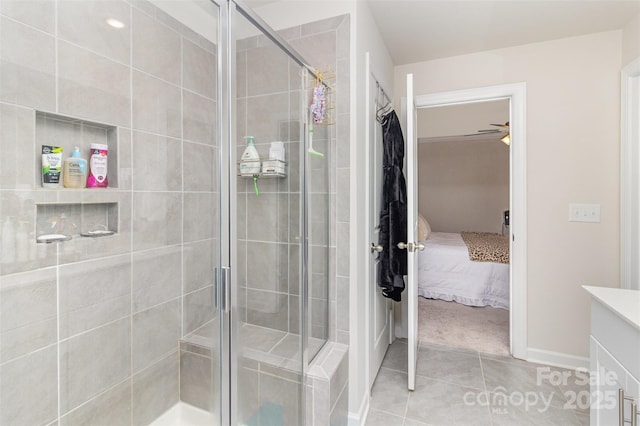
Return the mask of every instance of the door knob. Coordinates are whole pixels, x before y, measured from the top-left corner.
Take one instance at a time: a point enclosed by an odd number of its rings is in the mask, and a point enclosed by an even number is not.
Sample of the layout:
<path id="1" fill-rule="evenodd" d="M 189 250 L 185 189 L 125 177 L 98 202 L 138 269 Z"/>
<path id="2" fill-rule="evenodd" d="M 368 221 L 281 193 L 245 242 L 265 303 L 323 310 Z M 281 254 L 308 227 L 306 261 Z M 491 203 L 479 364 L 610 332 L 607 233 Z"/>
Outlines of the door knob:
<path id="1" fill-rule="evenodd" d="M 414 249 L 414 245 L 413 243 L 409 243 L 400 242 L 396 245 L 400 249 L 406 249 L 410 252 L 412 252 Z"/>
<path id="2" fill-rule="evenodd" d="M 407 243 L 401 242 L 396 245 L 400 249 L 406 249 L 410 252 L 412 252 L 418 250 L 422 251 L 425 247 L 424 244 L 420 243 Z"/>
<path id="3" fill-rule="evenodd" d="M 379 253 L 383 251 L 383 246 L 381 245 L 377 245 L 373 243 L 371 243 L 370 250 L 371 254 L 372 253 L 376 252 Z"/>

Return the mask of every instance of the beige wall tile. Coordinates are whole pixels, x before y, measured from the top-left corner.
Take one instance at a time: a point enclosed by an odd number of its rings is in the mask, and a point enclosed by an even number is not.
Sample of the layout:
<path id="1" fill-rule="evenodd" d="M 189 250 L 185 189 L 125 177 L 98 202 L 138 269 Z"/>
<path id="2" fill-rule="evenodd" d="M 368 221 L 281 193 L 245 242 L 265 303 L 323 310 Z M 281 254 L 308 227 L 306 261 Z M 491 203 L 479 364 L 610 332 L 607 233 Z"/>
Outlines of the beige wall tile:
<path id="1" fill-rule="evenodd" d="M 0 18 L 0 66 L 2 70 L 0 77 L 0 99 L 8 102 L 51 111 L 55 110 L 55 41 L 53 37 L 6 18 Z"/>
<path id="2" fill-rule="evenodd" d="M 213 303 L 213 286 L 208 286 L 204 288 L 184 296 L 184 304 L 183 327 L 185 334 L 193 331 L 209 321 L 213 319 L 214 314 Z"/>
<path id="3" fill-rule="evenodd" d="M 105 124 L 129 126 L 130 122 L 131 101 L 130 88 L 130 72 L 128 67 L 81 48 L 62 41 L 58 41 L 58 107 L 60 113 Z"/>
<path id="4" fill-rule="evenodd" d="M 131 311 L 131 261 L 129 255 L 112 257 L 61 266 L 59 273 L 60 337 L 65 338 L 102 325 L 129 315 Z"/>
<path id="5" fill-rule="evenodd" d="M 69 0 L 62 0 L 57 3 L 57 19 L 58 37 L 124 64 L 129 64 L 131 51 L 130 41 L 131 29 L 130 14 L 131 8 L 129 4 L 120 0 L 84 0 L 80 2 Z M 115 19 L 124 24 L 124 28 L 115 28 L 106 23 L 107 19 Z"/>
<path id="6" fill-rule="evenodd" d="M 133 129 L 179 138 L 181 134 L 182 113 L 181 104 L 181 94 L 179 88 L 163 81 L 139 72 L 133 71 Z"/>
<path id="7" fill-rule="evenodd" d="M 215 56 L 187 39 L 183 39 L 183 86 L 184 88 L 211 99 L 216 99 L 216 93 L 217 65 Z"/>
<path id="8" fill-rule="evenodd" d="M 120 382 L 131 375 L 130 346 L 131 341 L 130 324 L 130 318 L 125 318 L 62 342 L 60 346 L 60 402 L 62 415 L 114 385 Z"/>
<path id="9" fill-rule="evenodd" d="M 289 88 L 289 56 L 271 42 L 269 44 L 261 47 L 252 48 L 246 51 L 246 64 L 247 96 L 252 96 L 261 95 L 279 92 L 286 92 Z"/>
<path id="10" fill-rule="evenodd" d="M 183 266 L 184 292 L 188 293 L 213 284 L 214 267 L 215 267 L 218 240 L 209 239 L 204 240 L 183 245 Z"/>
<path id="11" fill-rule="evenodd" d="M 181 336 L 181 304 L 179 298 L 165 303 L 135 314 L 132 319 L 132 328 L 133 338 L 132 357 L 133 371 L 138 372 L 160 359 L 165 355 L 173 350 L 178 350 L 179 340 Z"/>
<path id="12" fill-rule="evenodd" d="M 185 351 L 181 351 L 180 362 L 180 397 L 182 401 L 205 410 L 209 410 L 212 404 L 212 399 L 219 396 L 212 393 L 212 387 L 215 371 L 215 366 L 212 370 L 212 358 Z"/>
<path id="13" fill-rule="evenodd" d="M 210 192 L 216 190 L 215 184 L 217 181 L 216 177 L 219 172 L 215 159 L 216 153 L 216 149 L 210 146 L 188 142 L 184 142 L 183 147 L 184 163 L 183 161 L 184 173 L 184 191 L 205 191 Z"/>
<path id="14" fill-rule="evenodd" d="M 55 2 L 52 0 L 33 0 L 29 1 L 19 0 L 3 0 L 0 4 L 0 13 L 27 25 L 31 26 L 46 32 L 53 34 L 55 30 Z"/>
<path id="15" fill-rule="evenodd" d="M 259 325 L 277 330 L 288 331 L 289 327 L 288 304 L 288 296 L 284 293 L 277 293 L 265 291 L 248 289 L 247 294 L 247 320 L 249 323 Z"/>
<path id="16" fill-rule="evenodd" d="M 182 189 L 182 142 L 178 139 L 170 138 L 141 132 L 133 131 L 133 189 L 149 191 L 178 191 Z"/>
<path id="17" fill-rule="evenodd" d="M 193 193 L 184 193 L 184 222 L 183 241 L 188 242 L 211 238 L 214 234 L 214 225 L 217 219 L 217 212 L 215 208 L 215 199 L 216 195 L 212 193 Z"/>
<path id="18" fill-rule="evenodd" d="M 34 129 L 34 117 L 33 110 L 0 103 L 0 148 L 4 154 L 0 157 L 0 189 L 30 189 L 41 182 L 35 180 L 39 175 L 35 167 L 29 167 L 39 155 L 39 145 L 34 149 L 33 139 Z"/>
<path id="19" fill-rule="evenodd" d="M 182 283 L 182 252 L 179 245 L 163 248 L 143 251 L 134 253 L 132 262 L 133 312 L 137 312 L 176 298 L 180 296 Z"/>
<path id="20" fill-rule="evenodd" d="M 51 268 L 10 275 L 2 277 L 2 283 L 0 287 L 0 362 L 4 362 L 16 357 L 49 345 L 55 343 L 57 333 L 56 278 L 56 270 Z"/>
<path id="21" fill-rule="evenodd" d="M 62 417 L 60 420 L 60 426 L 81 426 L 104 425 L 126 425 L 130 423 L 131 419 L 131 382 L 127 380 L 93 399 L 84 405 Z"/>
<path id="22" fill-rule="evenodd" d="M 178 350 L 133 377 L 133 406 L 132 425 L 147 425 L 170 408 L 179 401 L 179 379 L 180 375 L 178 357 Z"/>
<path id="23" fill-rule="evenodd" d="M 145 193 L 134 193 L 133 198 L 133 247 L 134 251 L 176 244 L 180 243 L 182 234 L 180 228 L 174 225 L 182 223 L 182 197 L 179 193 L 151 192 Z"/>
<path id="24" fill-rule="evenodd" d="M 133 67 L 140 70 L 177 85 L 181 84 L 181 38 L 178 33 L 137 9 L 133 9 L 133 23 L 132 28 L 133 52 L 132 57 Z"/>
<path id="25" fill-rule="evenodd" d="M 182 94 L 183 98 L 183 136 L 185 140 L 216 146 L 218 146 L 216 120 L 217 122 L 217 102 L 186 90 L 183 90 Z"/>
<path id="26" fill-rule="evenodd" d="M 7 425 L 18 425 L 47 424 L 56 419 L 57 415 L 58 386 L 57 379 L 57 352 L 55 346 L 50 346 L 42 350 L 30 354 L 5 364 L 0 365 L 0 404 L 2 408 L 0 412 L 0 424 Z"/>

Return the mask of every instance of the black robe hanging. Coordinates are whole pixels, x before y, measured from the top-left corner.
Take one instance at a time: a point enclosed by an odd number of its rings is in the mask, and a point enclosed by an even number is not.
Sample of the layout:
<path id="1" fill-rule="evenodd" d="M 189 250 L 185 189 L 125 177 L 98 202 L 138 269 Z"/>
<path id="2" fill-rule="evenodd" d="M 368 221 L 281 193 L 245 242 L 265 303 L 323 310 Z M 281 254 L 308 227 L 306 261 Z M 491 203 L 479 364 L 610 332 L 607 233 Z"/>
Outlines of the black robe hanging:
<path id="1" fill-rule="evenodd" d="M 377 269 L 378 286 L 382 288 L 383 295 L 396 301 L 401 301 L 401 294 L 405 287 L 404 277 L 407 273 L 407 250 L 396 247 L 400 241 L 406 243 L 407 229 L 407 198 L 405 177 L 402 170 L 404 158 L 404 141 L 399 121 L 395 112 L 391 111 L 382 118 L 383 144 L 384 149 L 383 158 L 383 184 L 381 202 L 379 239 L 378 244 L 383 247 L 383 251 L 379 253 Z"/>

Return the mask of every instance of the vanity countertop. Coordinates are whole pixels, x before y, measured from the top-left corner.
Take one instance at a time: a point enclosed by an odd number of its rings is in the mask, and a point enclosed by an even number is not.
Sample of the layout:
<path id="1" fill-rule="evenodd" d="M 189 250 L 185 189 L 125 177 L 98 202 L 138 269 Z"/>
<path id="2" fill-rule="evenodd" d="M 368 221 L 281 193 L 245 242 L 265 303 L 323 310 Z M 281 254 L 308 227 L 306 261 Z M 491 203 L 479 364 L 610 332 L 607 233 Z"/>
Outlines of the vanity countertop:
<path id="1" fill-rule="evenodd" d="M 636 290 L 604 287 L 588 286 L 582 286 L 587 291 L 597 300 L 609 308 L 613 312 L 629 323 L 640 331 L 640 291 Z"/>

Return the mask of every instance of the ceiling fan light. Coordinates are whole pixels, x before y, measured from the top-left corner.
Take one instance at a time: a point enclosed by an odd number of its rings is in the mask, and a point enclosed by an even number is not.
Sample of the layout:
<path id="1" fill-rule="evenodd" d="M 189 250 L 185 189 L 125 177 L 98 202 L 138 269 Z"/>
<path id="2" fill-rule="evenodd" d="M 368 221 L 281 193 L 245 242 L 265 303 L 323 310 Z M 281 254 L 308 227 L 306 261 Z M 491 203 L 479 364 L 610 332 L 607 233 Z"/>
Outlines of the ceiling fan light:
<path id="1" fill-rule="evenodd" d="M 510 145 L 510 135 L 509 133 L 500 139 L 500 140 L 508 146 Z"/>

